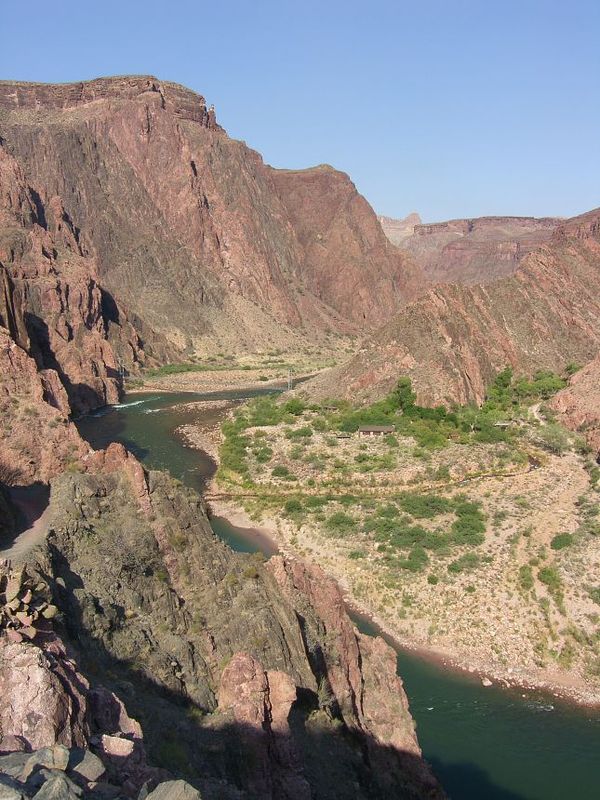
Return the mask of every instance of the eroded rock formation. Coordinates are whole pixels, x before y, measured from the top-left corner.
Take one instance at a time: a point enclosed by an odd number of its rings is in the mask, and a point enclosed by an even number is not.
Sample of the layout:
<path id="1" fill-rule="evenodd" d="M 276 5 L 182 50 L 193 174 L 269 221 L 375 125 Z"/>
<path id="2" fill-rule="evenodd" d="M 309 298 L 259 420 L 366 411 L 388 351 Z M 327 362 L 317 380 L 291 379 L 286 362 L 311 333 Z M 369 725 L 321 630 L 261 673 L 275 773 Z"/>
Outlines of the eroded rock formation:
<path id="1" fill-rule="evenodd" d="M 395 673 L 395 653 L 380 640 L 367 640 L 354 629 L 344 610 L 340 590 L 317 569 L 276 557 L 265 565 L 256 557 L 233 553 L 212 532 L 199 497 L 161 473 L 148 473 L 118 444 L 83 460 L 85 472 L 65 474 L 53 481 L 48 545 L 37 555 L 37 568 L 47 577 L 64 619 L 64 636 L 79 650 L 81 667 L 109 676 L 107 689 L 118 692 L 142 725 L 150 755 L 157 764 L 187 778 L 207 797 L 219 784 L 227 797 L 288 798 L 310 797 L 317 789 L 321 797 L 437 797 L 440 791 L 422 759 L 402 687 Z M 322 761 L 327 753 L 335 753 L 336 764 L 324 778 Z M 181 765 L 179 771 L 165 761 L 167 755 Z M 232 763 L 231 752 L 242 754 Z"/>
<path id="2" fill-rule="evenodd" d="M 561 421 L 570 429 L 580 432 L 594 451 L 596 456 L 600 456 L 600 354 L 571 377 L 568 386 L 554 397 L 550 404 L 553 409 L 559 413 Z"/>
<path id="3" fill-rule="evenodd" d="M 421 267 L 427 279 L 435 283 L 479 284 L 490 282 L 514 273 L 525 256 L 551 239 L 553 233 L 562 222 L 559 218 L 507 217 L 485 217 L 470 219 L 458 219 L 440 223 L 420 224 L 420 220 L 391 220 L 382 216 L 381 223 L 388 238 Z"/>
<path id="4" fill-rule="evenodd" d="M 187 89 L 149 77 L 102 79 L 83 84 L 59 85 L 0 83 L 0 132 L 4 149 L 34 192 L 34 209 L 16 188 L 8 189 L 14 207 L 44 226 L 38 209 L 46 209 L 49 229 L 58 215 L 62 220 L 61 237 L 70 240 L 70 263 L 82 258 L 95 264 L 94 280 L 149 329 L 164 333 L 177 348 L 223 339 L 238 347 L 265 346 L 286 334 L 310 338 L 327 330 L 345 332 L 379 324 L 422 286 L 418 270 L 386 240 L 371 208 L 346 176 L 328 167 L 289 172 L 268 168 L 257 153 L 225 135 L 202 97 Z M 51 215 L 49 207 L 60 202 L 60 210 Z M 121 337 L 131 344 L 130 330 Z"/>
<path id="5" fill-rule="evenodd" d="M 440 285 L 402 310 L 394 319 L 365 341 L 357 356 L 344 365 L 316 378 L 304 388 L 314 396 L 326 397 L 373 398 L 385 395 L 401 375 L 411 376 L 420 403 L 483 401 L 487 387 L 496 374 L 509 364 L 518 373 L 530 374 L 539 369 L 563 370 L 571 362 L 586 363 L 595 357 L 600 347 L 600 214 L 598 210 L 564 222 L 556 229 L 550 242 L 526 256 L 513 276 L 485 285 L 470 286 Z"/>

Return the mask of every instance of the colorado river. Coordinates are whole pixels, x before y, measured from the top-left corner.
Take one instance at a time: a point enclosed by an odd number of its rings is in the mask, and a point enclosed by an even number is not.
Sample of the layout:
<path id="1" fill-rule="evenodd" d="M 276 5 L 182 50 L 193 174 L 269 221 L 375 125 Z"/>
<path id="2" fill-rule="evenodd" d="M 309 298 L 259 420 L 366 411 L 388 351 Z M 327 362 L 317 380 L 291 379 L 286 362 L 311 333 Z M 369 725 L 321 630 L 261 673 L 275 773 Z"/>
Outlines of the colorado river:
<path id="1" fill-rule="evenodd" d="M 398 650 L 398 670 L 404 681 L 423 752 L 453 800 L 598 800 L 600 793 L 600 712 L 574 707 L 542 694 L 494 686 L 486 688 L 475 678 L 451 671 L 408 652 Z M 202 452 L 186 447 L 173 432 L 178 426 L 201 418 L 203 422 L 215 424 L 222 412 L 181 407 L 194 400 L 235 399 L 264 392 L 259 390 L 254 392 L 222 392 L 209 395 L 141 393 L 125 397 L 120 406 L 104 409 L 77 422 L 80 432 L 95 447 L 103 447 L 112 441 L 121 441 L 149 467 L 167 470 L 188 485 L 201 491 L 215 468 L 214 461 Z M 214 531 L 237 550 L 250 551 L 262 549 L 270 556 L 274 545 L 217 517 L 213 522 Z M 379 632 L 365 619 L 354 615 L 355 623 L 363 632 L 373 634 Z"/>

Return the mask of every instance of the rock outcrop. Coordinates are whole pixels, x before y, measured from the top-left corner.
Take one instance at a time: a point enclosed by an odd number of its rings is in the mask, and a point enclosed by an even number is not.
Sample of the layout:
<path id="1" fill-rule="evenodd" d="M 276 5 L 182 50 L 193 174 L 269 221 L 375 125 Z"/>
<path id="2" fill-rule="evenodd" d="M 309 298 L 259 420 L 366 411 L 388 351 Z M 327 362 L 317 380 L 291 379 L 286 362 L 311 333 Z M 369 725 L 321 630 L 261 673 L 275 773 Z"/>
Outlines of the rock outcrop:
<path id="1" fill-rule="evenodd" d="M 257 557 L 233 553 L 212 532 L 199 497 L 161 473 L 146 472 L 120 445 L 84 459 L 85 472 L 65 474 L 52 482 L 48 544 L 37 555 L 37 567 L 51 585 L 55 604 L 63 611 L 64 635 L 78 651 L 82 670 L 108 676 L 107 689 L 119 694 L 141 723 L 152 762 L 190 781 L 207 798 L 219 787 L 225 797 L 284 798 L 321 797 L 437 797 L 441 792 L 421 757 L 402 686 L 395 673 L 395 654 L 383 641 L 365 639 L 353 627 L 344 610 L 340 590 L 317 569 L 276 557 L 264 565 Z M 335 753 L 335 765 L 324 778 L 322 763 L 326 753 Z"/>
<path id="2" fill-rule="evenodd" d="M 75 795 L 81 795 L 83 791 L 112 791 L 112 795 L 136 796 L 142 786 L 148 783 L 154 785 L 168 774 L 147 764 L 140 725 L 128 716 L 123 703 L 110 691 L 100 686 L 93 688 L 61 641 L 55 634 L 49 633 L 41 643 L 9 643 L 0 635 L 0 689 L 10 701 L 0 704 L 0 785 L 4 772 L 23 785 L 11 787 L 26 797 L 33 796 L 49 778 L 58 777 L 80 788 L 72 790 Z M 40 770 L 49 770 L 51 774 L 40 774 Z"/>
<path id="3" fill-rule="evenodd" d="M 560 415 L 560 419 L 568 428 L 580 432 L 585 438 L 597 457 L 600 457 L 600 354 L 571 377 L 568 386 L 553 397 L 550 406 Z"/>
<path id="4" fill-rule="evenodd" d="M 61 197 L 55 193 L 41 197 L 24 175 L 23 170 L 0 136 L 0 296 L 0 324 L 7 328 L 15 342 L 31 355 L 40 369 L 56 371 L 66 389 L 72 410 L 81 411 L 118 400 L 121 381 L 119 365 L 131 369 L 144 363 L 152 348 L 151 341 L 143 345 L 140 335 L 108 292 L 98 284 L 95 260 L 84 249 L 79 231 L 66 211 Z M 162 359 L 168 356 L 168 347 L 156 350 Z"/>
<path id="5" fill-rule="evenodd" d="M 387 394 L 401 374 L 411 376 L 420 403 L 481 402 L 490 382 L 501 369 L 510 364 L 517 373 L 530 374 L 539 369 L 563 370 L 571 362 L 586 363 L 595 357 L 600 347 L 600 210 L 563 222 L 556 230 L 550 242 L 526 256 L 513 276 L 485 285 L 470 286 L 440 285 L 402 310 L 394 319 L 366 341 L 357 355 L 346 364 L 305 384 L 302 389 L 317 397 L 377 398 Z"/>
<path id="6" fill-rule="evenodd" d="M 307 340 L 329 331 L 346 332 L 380 324 L 422 285 L 418 270 L 388 243 L 371 208 L 344 174 L 327 167 L 291 172 L 270 169 L 246 144 L 230 139 L 218 125 L 204 98 L 189 90 L 151 77 L 107 78 L 68 86 L 0 82 L 0 134 L 5 150 L 34 194 L 34 209 L 16 189 L 8 190 L 14 207 L 37 218 L 38 226 L 44 227 L 39 210 L 45 210 L 48 230 L 60 216 L 62 237 L 70 240 L 69 268 L 82 258 L 95 264 L 94 281 L 109 294 L 130 319 L 167 336 L 176 348 L 213 345 L 222 340 L 231 346 L 251 348 L 301 336 Z M 132 345 L 131 332 L 124 324 L 120 338 Z"/>
<path id="7" fill-rule="evenodd" d="M 0 327 L 0 406 L 2 433 L 0 440 L 0 485 L 29 485 L 37 481 L 46 482 L 90 450 L 80 437 L 75 427 L 68 422 L 69 404 L 66 392 L 56 372 L 50 369 L 39 370 L 34 360 L 13 339 L 6 328 Z"/>

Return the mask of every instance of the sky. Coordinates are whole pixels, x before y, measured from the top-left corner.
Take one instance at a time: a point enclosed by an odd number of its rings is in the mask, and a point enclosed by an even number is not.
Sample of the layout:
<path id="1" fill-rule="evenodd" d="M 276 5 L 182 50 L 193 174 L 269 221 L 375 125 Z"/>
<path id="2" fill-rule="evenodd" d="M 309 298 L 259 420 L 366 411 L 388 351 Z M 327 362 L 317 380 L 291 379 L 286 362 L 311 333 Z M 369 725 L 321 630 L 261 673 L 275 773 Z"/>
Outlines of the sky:
<path id="1" fill-rule="evenodd" d="M 600 206 L 600 8 L 598 0 L 547 1 L 439 0 L 320 0 L 196 0 L 79 0 L 29 1 L 0 0 L 0 78 L 49 82 L 67 82 L 120 74 L 148 74 L 187 85 L 216 106 L 217 118 L 231 136 L 244 140 L 275 167 L 302 168 L 325 162 L 347 173 L 378 213 L 398 218 L 417 210 L 425 221 L 486 215 L 570 216 Z"/>

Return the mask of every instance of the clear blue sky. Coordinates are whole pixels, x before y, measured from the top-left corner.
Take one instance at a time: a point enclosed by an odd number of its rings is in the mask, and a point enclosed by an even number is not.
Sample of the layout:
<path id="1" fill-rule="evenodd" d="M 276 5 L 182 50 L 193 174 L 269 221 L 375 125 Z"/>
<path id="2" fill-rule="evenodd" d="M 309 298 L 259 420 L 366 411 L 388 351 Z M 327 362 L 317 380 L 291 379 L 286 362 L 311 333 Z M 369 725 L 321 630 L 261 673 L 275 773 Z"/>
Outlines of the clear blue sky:
<path id="1" fill-rule="evenodd" d="M 85 79 L 112 74 L 149 73 L 188 85 L 216 105 L 218 119 L 231 135 L 245 140 L 275 166 L 298 168 L 326 162 L 346 171 L 378 212 L 397 217 L 417 209 L 426 221 L 487 214 L 572 215 L 600 205 L 600 2 L 593 0 L 464 1 L 310 0 L 170 0 L 70 0 L 5 2 L 0 12 L 0 74 L 1 78 L 55 82 Z"/>

